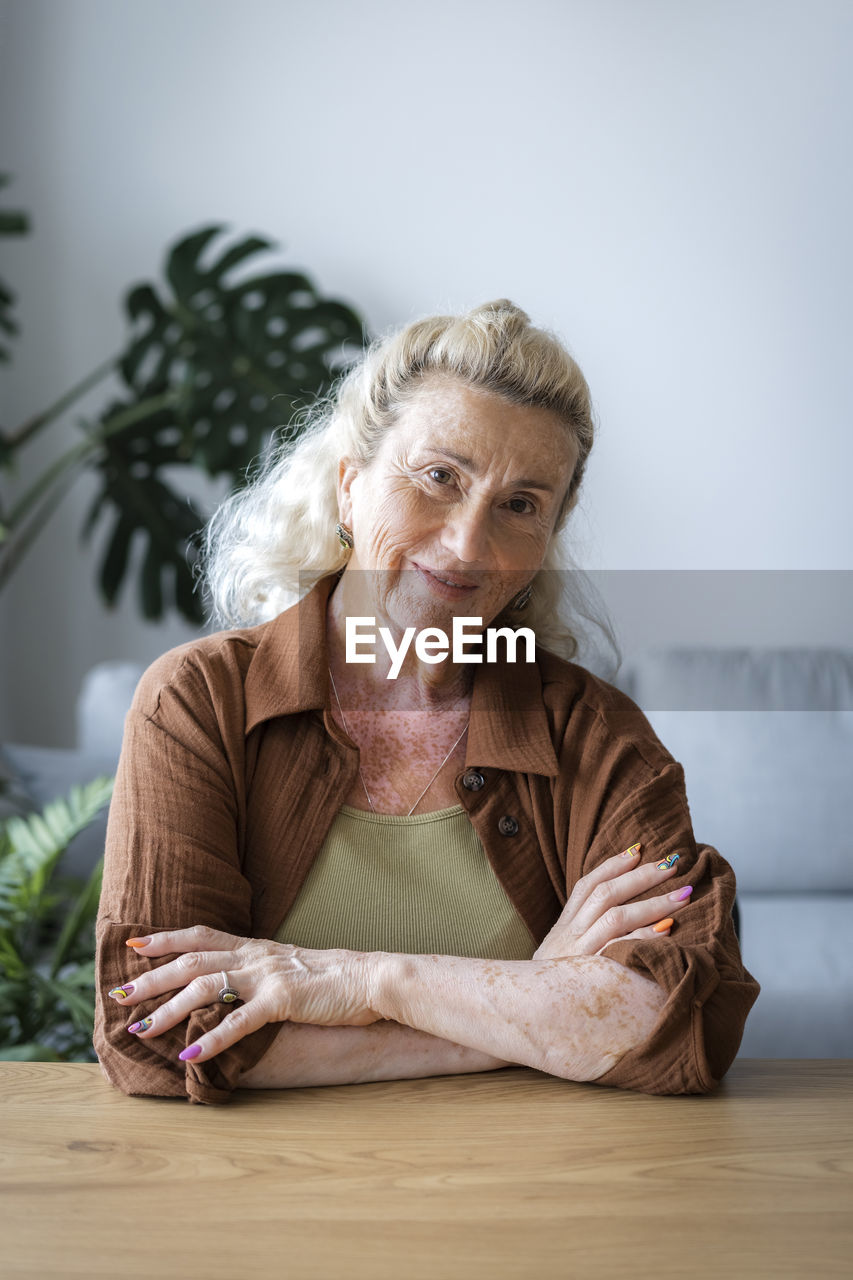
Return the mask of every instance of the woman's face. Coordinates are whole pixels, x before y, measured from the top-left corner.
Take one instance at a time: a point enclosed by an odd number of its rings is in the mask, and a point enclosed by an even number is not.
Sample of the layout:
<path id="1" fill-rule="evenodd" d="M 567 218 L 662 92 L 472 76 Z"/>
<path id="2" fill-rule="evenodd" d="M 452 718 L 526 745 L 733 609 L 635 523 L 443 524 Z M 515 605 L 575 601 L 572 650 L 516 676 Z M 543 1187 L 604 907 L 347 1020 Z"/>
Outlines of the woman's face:
<path id="1" fill-rule="evenodd" d="M 576 450 L 565 425 L 547 410 L 515 405 L 502 397 L 453 379 L 429 377 L 386 434 L 377 454 L 366 467 L 344 460 L 340 465 L 338 496 L 342 521 L 352 529 L 355 544 L 346 572 L 364 570 L 362 600 L 398 628 L 437 626 L 449 632 L 452 616 L 480 617 L 487 626 L 540 568 L 575 466 Z"/>

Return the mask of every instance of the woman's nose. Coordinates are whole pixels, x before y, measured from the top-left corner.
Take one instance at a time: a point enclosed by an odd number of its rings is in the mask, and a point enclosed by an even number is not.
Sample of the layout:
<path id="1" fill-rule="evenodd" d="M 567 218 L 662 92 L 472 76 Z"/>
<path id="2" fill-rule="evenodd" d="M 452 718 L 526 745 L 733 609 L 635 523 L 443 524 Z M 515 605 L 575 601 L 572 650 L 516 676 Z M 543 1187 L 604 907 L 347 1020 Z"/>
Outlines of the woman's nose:
<path id="1" fill-rule="evenodd" d="M 487 513 L 474 505 L 469 506 L 461 504 L 447 515 L 442 534 L 442 542 L 446 549 L 451 551 L 460 563 L 472 564 L 486 561 L 488 544 Z"/>

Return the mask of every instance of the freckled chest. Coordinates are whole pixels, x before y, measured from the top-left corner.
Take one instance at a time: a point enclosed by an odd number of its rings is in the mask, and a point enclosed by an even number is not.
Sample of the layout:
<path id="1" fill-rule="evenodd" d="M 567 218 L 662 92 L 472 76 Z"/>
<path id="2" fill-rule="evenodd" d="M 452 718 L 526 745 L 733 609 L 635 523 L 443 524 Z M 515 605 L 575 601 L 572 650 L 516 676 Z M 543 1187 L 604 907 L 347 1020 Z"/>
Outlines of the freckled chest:
<path id="1" fill-rule="evenodd" d="M 453 746 L 467 724 L 468 707 L 455 707 L 450 710 L 389 711 L 346 708 L 346 732 L 359 748 L 361 770 L 376 812 L 406 815 L 426 785 L 431 784 L 414 812 L 422 813 L 446 808 L 460 803 L 454 785 L 455 776 L 464 769 L 467 735 Z M 361 777 L 357 777 L 344 802 L 357 808 L 370 810 Z M 333 706 L 332 714 L 336 722 L 344 729 L 340 710 Z"/>

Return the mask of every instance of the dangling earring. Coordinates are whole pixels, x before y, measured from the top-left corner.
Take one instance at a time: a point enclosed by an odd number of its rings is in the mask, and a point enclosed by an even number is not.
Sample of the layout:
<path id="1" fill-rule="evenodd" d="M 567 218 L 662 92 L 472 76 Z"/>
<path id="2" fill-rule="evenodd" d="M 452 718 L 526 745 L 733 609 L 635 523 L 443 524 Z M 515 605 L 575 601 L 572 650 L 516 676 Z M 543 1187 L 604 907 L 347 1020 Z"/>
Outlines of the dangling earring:
<path id="1" fill-rule="evenodd" d="M 533 593 L 533 587 L 531 582 L 516 596 L 512 603 L 512 609 L 519 611 L 524 610 L 528 605 Z"/>
<path id="2" fill-rule="evenodd" d="M 339 522 L 335 526 L 335 532 L 342 548 L 346 550 L 351 550 L 354 546 L 354 539 L 351 531 L 345 526 Z"/>

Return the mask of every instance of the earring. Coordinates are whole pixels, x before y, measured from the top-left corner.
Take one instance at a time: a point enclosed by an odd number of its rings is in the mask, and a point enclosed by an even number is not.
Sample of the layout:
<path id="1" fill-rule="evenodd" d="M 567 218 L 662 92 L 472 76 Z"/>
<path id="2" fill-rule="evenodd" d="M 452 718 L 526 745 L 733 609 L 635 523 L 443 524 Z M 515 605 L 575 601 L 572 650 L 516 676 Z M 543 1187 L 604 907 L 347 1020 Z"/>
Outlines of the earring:
<path id="1" fill-rule="evenodd" d="M 339 522 L 335 526 L 335 532 L 342 548 L 349 550 L 353 549 L 354 543 L 352 532 L 345 526 Z"/>
<path id="2" fill-rule="evenodd" d="M 533 593 L 533 587 L 531 582 L 516 596 L 512 603 L 512 609 L 519 611 L 524 610 L 528 605 Z"/>

